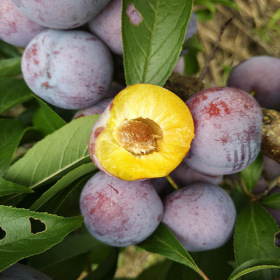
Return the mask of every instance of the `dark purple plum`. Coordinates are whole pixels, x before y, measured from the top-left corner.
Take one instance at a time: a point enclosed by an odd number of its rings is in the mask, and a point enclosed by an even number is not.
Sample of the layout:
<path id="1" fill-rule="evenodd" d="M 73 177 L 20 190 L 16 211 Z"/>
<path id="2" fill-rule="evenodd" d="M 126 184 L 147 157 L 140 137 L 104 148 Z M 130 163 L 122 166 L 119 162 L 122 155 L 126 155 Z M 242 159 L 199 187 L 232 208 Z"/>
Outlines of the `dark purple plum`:
<path id="1" fill-rule="evenodd" d="M 46 30 L 37 35 L 28 45 L 23 54 L 22 61 L 22 71 L 24 79 L 32 91 L 41 98 L 53 105 L 66 109 L 80 109 L 88 107 L 96 103 L 104 98 L 110 86 L 113 72 L 113 64 L 111 55 L 105 44 L 92 34 L 82 31 Z"/>
<path id="2" fill-rule="evenodd" d="M 80 26 L 86 23 L 94 17 L 108 4 L 110 0 L 85 0 L 81 1 L 73 0 L 11 0 L 16 5 L 20 12 L 33 21 L 41 25 L 49 28 L 58 29 L 72 29 Z"/>
<path id="3" fill-rule="evenodd" d="M 231 87 L 235 87 L 243 90 L 249 93 L 254 93 L 254 96 L 261 106 L 266 108 L 273 109 L 280 109 L 280 81 L 279 77 L 280 65 L 280 59 L 275 57 L 267 56 L 256 56 L 242 62 L 233 68 L 228 78 L 227 85 Z"/>
<path id="4" fill-rule="evenodd" d="M 0 39 L 8 43 L 18 47 L 26 47 L 29 42 L 38 34 L 46 28 L 30 20 L 20 13 L 18 10 L 10 0 L 0 0 Z"/>
<path id="5" fill-rule="evenodd" d="M 39 271 L 29 266 L 18 263 L 17 263 L 1 272 L 0 273 L 0 279 L 3 280 L 51 280 L 51 278 Z"/>
<path id="6" fill-rule="evenodd" d="M 84 215 L 84 222 L 88 230 L 94 237 L 102 242 L 112 246 L 123 247 L 135 244 L 142 241 L 152 234 L 159 224 L 162 218 L 163 210 L 162 202 L 151 184 L 150 180 L 130 181 L 124 181 L 99 171 L 87 182 L 81 194 L 80 201 L 80 207 L 82 215 Z"/>
<path id="7" fill-rule="evenodd" d="M 280 177 L 280 164 L 274 160 L 264 155 L 263 158 L 263 169 L 262 174 L 255 187 L 254 188 L 253 193 L 258 194 L 262 193 L 267 189 L 269 185 L 269 181 L 276 179 L 279 175 Z"/>
<path id="8" fill-rule="evenodd" d="M 164 201 L 164 214 L 162 220 L 176 236 L 186 250 L 192 252 L 208 250 L 217 248 L 225 244 L 232 235 L 236 216 L 236 211 L 232 199 L 220 186 L 207 183 L 195 183 L 182 188 L 168 195 Z"/>
<path id="9" fill-rule="evenodd" d="M 190 150 L 184 160 L 188 166 L 196 170 L 205 174 L 214 175 L 233 174 L 245 168 L 253 162 L 257 156 L 260 150 L 262 131 L 262 112 L 260 107 L 256 100 L 248 93 L 238 89 L 226 87 L 219 87 L 204 90 L 194 95 L 186 102 L 194 119 L 195 129 L 195 137 L 192 142 Z"/>

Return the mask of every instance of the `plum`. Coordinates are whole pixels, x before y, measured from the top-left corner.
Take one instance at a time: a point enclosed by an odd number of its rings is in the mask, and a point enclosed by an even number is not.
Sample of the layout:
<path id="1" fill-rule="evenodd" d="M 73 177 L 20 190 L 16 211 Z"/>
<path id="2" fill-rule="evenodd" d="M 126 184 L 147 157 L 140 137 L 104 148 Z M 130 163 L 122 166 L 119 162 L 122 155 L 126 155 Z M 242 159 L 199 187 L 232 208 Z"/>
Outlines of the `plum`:
<path id="1" fill-rule="evenodd" d="M 162 218 L 163 210 L 163 206 L 161 201 L 149 180 L 133 181 L 124 181 L 99 171 L 87 182 L 82 191 L 80 198 L 80 207 L 82 215 L 84 215 L 84 222 L 89 232 L 97 239 L 106 244 L 114 246 L 121 247 L 132 245 L 142 241 L 152 234 L 159 224 Z"/>
<path id="2" fill-rule="evenodd" d="M 3 280 L 19 280 L 17 279 L 26 280 L 39 280 L 37 279 L 44 280 L 51 280 L 51 278 L 39 271 L 29 266 L 18 263 L 17 263 L 1 272 L 0 273 L 0 279 Z"/>
<path id="3" fill-rule="evenodd" d="M 233 174 L 245 168 L 253 162 L 257 156 L 260 150 L 262 131 L 262 112 L 260 107 L 256 100 L 248 93 L 238 89 L 226 87 L 218 87 L 204 90 L 191 97 L 186 103 L 190 110 L 194 120 L 195 128 L 195 137 L 192 143 L 191 148 L 184 160 L 188 166 L 196 170 L 205 174 L 214 175 Z"/>
<path id="4" fill-rule="evenodd" d="M 233 68 L 229 76 L 227 81 L 227 85 L 231 87 L 235 87 L 254 94 L 254 96 L 261 106 L 270 109 L 280 109 L 280 81 L 279 77 L 280 65 L 280 59 L 275 57 L 267 56 L 256 56 L 242 62 Z"/>
<path id="5" fill-rule="evenodd" d="M 113 72 L 113 64 L 111 55 L 105 44 L 93 35 L 86 32 L 73 30 L 69 31 L 59 30 L 45 30 L 36 36 L 28 45 L 23 54 L 22 61 L 22 71 L 24 79 L 32 91 L 41 98 L 53 105 L 66 109 L 80 109 L 91 106 L 103 98 L 110 86 Z"/>
<path id="6" fill-rule="evenodd" d="M 49 28 L 58 29 L 72 29 L 80 26 L 88 22 L 94 17 L 108 4 L 110 0 L 85 0 L 81 1 L 71 0 L 11 0 L 16 5 L 20 12 L 33 21 L 41 25 Z"/>
<path id="7" fill-rule="evenodd" d="M 194 126 L 191 114 L 187 106 L 177 95 L 162 87 L 149 84 L 134 84 L 119 92 L 94 125 L 90 134 L 88 148 L 90 156 L 95 165 L 102 171 L 117 177 L 121 179 L 130 181 L 142 179 L 162 177 L 166 176 L 177 167 L 186 155 L 190 147 L 190 144 L 194 136 Z"/>
<path id="8" fill-rule="evenodd" d="M 30 20 L 20 13 L 18 10 L 10 0 L 0 0 L 0 39 L 8 43 L 18 47 L 26 47 L 29 42 L 38 34 L 46 28 Z"/>
<path id="9" fill-rule="evenodd" d="M 168 195 L 164 201 L 164 212 L 162 221 L 167 225 L 181 243 L 185 249 L 192 252 L 208 250 L 217 248 L 225 244 L 232 234 L 235 222 L 236 214 L 235 207 L 231 198 L 222 188 L 217 185 L 206 183 L 193 183 L 178 190 Z"/>
<path id="10" fill-rule="evenodd" d="M 80 118 L 80 117 L 103 113 L 103 112 L 108 106 L 112 101 L 114 99 L 110 98 L 104 98 L 99 102 L 87 108 L 77 111 L 73 117 L 73 119 Z"/>
<path id="11" fill-rule="evenodd" d="M 119 55 L 123 54 L 122 38 L 121 29 L 121 20 L 122 0 L 112 0 L 100 13 L 89 22 L 89 28 L 93 34 L 94 34 L 104 41 L 107 46 L 111 49 L 111 51 Z"/>

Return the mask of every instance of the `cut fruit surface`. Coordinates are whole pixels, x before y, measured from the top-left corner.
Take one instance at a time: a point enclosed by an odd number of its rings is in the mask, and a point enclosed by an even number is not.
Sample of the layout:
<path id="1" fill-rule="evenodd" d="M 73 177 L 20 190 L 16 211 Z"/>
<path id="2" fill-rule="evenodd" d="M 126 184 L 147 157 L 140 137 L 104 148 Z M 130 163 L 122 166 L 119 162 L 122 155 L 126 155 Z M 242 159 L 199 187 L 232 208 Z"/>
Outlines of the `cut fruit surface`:
<path id="1" fill-rule="evenodd" d="M 136 180 L 140 179 L 162 177 L 168 175 L 171 171 L 177 167 L 186 155 L 190 147 L 191 142 L 194 137 L 194 126 L 192 117 L 186 104 L 175 94 L 161 87 L 147 84 L 137 84 L 128 87 L 120 92 L 104 112 L 93 128 L 89 140 L 89 153 L 94 163 L 103 171 L 124 180 Z"/>

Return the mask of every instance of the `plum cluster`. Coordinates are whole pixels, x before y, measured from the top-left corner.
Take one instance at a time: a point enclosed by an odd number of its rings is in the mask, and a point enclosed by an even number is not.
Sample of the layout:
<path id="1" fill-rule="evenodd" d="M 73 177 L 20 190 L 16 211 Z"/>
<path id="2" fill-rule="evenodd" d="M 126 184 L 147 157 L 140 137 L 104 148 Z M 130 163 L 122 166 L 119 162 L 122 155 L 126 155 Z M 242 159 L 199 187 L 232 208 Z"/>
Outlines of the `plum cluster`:
<path id="1" fill-rule="evenodd" d="M 82 1 L 64 0 L 55 1 L 21 0 L 0 0 L 0 39 L 17 46 L 25 48 L 22 58 L 22 75 L 27 84 L 34 93 L 49 103 L 60 108 L 77 110 L 74 118 L 95 114 L 102 114 L 92 131 L 89 141 L 89 154 L 100 170 L 86 184 L 80 196 L 80 207 L 86 227 L 94 237 L 107 244 L 121 247 L 139 243 L 151 235 L 162 221 L 166 224 L 188 251 L 200 251 L 214 249 L 226 243 L 232 235 L 236 214 L 235 206 L 229 194 L 218 185 L 222 179 L 223 175 L 234 174 L 249 166 L 256 158 L 260 151 L 262 126 L 262 112 L 260 106 L 275 108 L 280 106 L 279 97 L 280 84 L 278 78 L 272 78 L 265 85 L 263 77 L 280 68 L 280 60 L 276 58 L 262 57 L 253 58 L 234 68 L 229 78 L 227 87 L 218 87 L 204 90 L 194 95 L 185 103 L 174 94 L 160 87 L 149 85 L 134 85 L 126 88 L 112 82 L 114 71 L 113 56 L 123 56 L 121 28 L 121 0 L 86 0 Z M 197 21 L 193 13 L 186 34 L 185 41 L 197 32 Z M 184 49 L 174 71 L 184 73 Z M 140 16 L 134 8 L 126 11 L 132 21 L 138 22 Z M 163 177 L 170 173 L 169 181 L 173 180 L 180 189 L 170 192 L 170 183 Z M 249 94 L 255 92 L 255 98 Z"/>

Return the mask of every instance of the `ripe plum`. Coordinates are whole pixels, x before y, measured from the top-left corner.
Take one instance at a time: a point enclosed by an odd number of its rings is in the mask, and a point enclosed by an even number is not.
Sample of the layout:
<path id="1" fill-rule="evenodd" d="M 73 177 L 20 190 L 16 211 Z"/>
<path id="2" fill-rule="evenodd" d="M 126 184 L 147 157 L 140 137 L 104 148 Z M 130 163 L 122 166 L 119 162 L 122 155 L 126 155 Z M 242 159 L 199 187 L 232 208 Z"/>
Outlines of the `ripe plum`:
<path id="1" fill-rule="evenodd" d="M 22 71 L 24 79 L 33 92 L 46 101 L 58 107 L 69 109 L 80 109 L 91 106 L 96 103 L 104 97 L 111 83 L 113 68 L 113 64 L 111 55 L 105 44 L 92 34 L 82 31 L 45 30 L 35 37 L 28 45 L 24 52 L 22 59 Z"/>
<path id="2" fill-rule="evenodd" d="M 238 89 L 226 87 L 218 87 L 204 90 L 194 95 L 186 102 L 192 114 L 194 120 L 196 136 L 192 142 L 191 148 L 184 160 L 188 166 L 205 174 L 214 175 L 233 174 L 245 168 L 253 162 L 257 156 L 260 150 L 262 131 L 262 112 L 260 107 L 256 100 L 248 93 Z"/>
<path id="3" fill-rule="evenodd" d="M 1 272 L 0 273 L 0 279 L 3 280 L 15 280 L 19 279 L 24 280 L 39 280 L 37 279 L 44 280 L 51 280 L 51 278 L 39 271 L 29 266 L 18 263 L 17 263 Z"/>
<path id="4" fill-rule="evenodd" d="M 254 92 L 254 96 L 261 106 L 270 109 L 280 109 L 280 81 L 279 77 L 280 65 L 280 59 L 275 57 L 267 56 L 256 56 L 242 62 L 233 68 L 228 78 L 227 85 L 231 87 L 235 87 L 241 89 L 250 93 Z"/>
<path id="5" fill-rule="evenodd" d="M 71 0 L 39 0 L 11 0 L 16 5 L 20 12 L 33 21 L 41 25 L 49 28 L 58 29 L 72 29 L 80 26 L 86 23 L 99 13 L 109 2 L 111 0 L 85 0 L 81 1 Z"/>
<path id="6" fill-rule="evenodd" d="M 46 28 L 30 20 L 20 13 L 18 10 L 10 0 L 0 0 L 0 39 L 10 44 L 14 45 L 18 47 L 26 47 L 29 42 L 38 34 Z"/>
<path id="7" fill-rule="evenodd" d="M 231 237 L 235 223 L 236 213 L 235 207 L 231 198 L 222 188 L 217 185 L 206 183 L 195 183 L 178 190 L 168 195 L 164 201 L 164 208 L 163 223 L 165 223 L 175 235 L 181 243 L 185 249 L 192 252 L 208 250 L 220 247 Z"/>
<path id="8" fill-rule="evenodd" d="M 150 236 L 157 227 L 162 218 L 163 208 L 162 202 L 151 184 L 149 180 L 133 181 L 124 181 L 99 171 L 87 182 L 81 194 L 80 201 L 80 207 L 82 215 L 84 215 L 84 221 L 87 228 L 92 235 L 100 241 L 113 246 L 123 247 L 138 243 Z"/>

